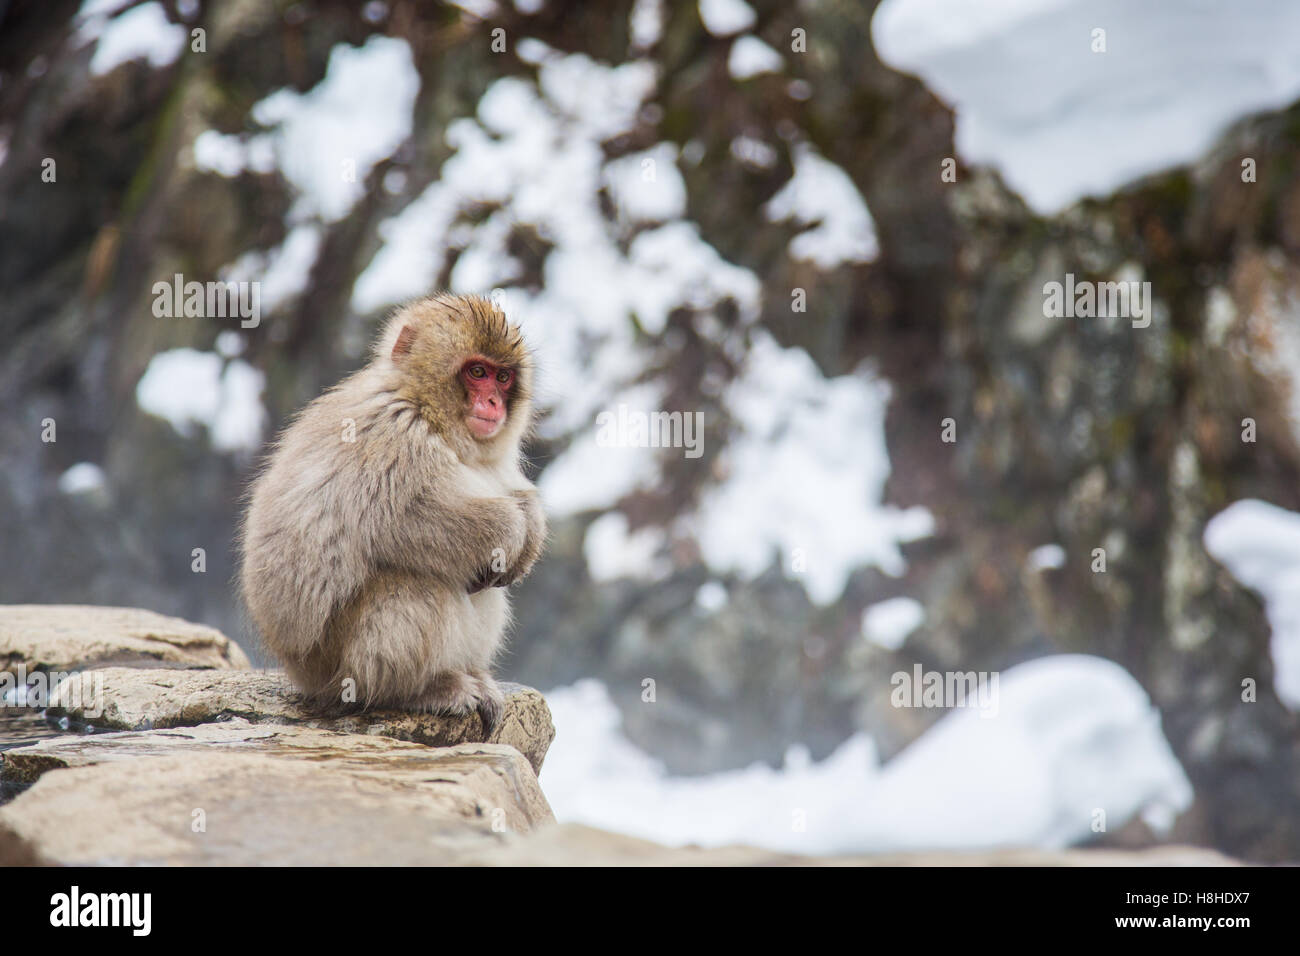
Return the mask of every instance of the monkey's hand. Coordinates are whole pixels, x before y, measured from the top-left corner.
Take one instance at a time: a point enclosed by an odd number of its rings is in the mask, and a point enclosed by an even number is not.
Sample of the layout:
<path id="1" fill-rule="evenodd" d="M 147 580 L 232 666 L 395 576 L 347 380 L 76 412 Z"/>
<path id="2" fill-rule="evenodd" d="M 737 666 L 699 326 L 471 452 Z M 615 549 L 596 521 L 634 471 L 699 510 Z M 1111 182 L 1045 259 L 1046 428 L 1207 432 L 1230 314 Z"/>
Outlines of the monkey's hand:
<path id="1" fill-rule="evenodd" d="M 467 587 L 467 594 L 474 594 L 491 587 L 504 586 L 502 582 L 505 572 L 498 572 L 488 568 L 479 572 Z"/>
<path id="2" fill-rule="evenodd" d="M 517 560 L 506 574 L 507 583 L 511 583 L 522 578 L 528 574 L 539 557 L 544 547 L 547 530 L 546 520 L 540 501 L 540 497 L 535 488 L 530 488 L 513 491 L 512 496 L 518 501 L 526 522 L 526 534 L 523 547 Z"/>
<path id="3" fill-rule="evenodd" d="M 512 498 L 516 501 L 523 516 L 526 530 L 523 545 L 514 561 L 503 568 L 495 559 L 489 567 L 480 571 L 468 585 L 467 592 L 472 594 L 491 587 L 507 587 L 527 575 L 539 556 L 544 546 L 547 525 L 537 491 L 531 488 L 517 490 L 511 493 Z"/>

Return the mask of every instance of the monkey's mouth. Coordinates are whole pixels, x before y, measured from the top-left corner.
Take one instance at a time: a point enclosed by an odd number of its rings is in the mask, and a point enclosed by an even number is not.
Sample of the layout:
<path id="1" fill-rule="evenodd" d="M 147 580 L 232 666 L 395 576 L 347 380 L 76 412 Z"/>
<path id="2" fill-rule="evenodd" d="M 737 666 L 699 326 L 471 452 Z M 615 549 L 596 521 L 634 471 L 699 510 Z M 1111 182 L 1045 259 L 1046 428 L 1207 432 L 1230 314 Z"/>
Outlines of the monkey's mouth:
<path id="1" fill-rule="evenodd" d="M 504 420 L 504 416 L 497 418 L 489 418 L 477 415 L 469 415 L 467 420 L 469 428 L 479 438 L 490 438 L 499 430 Z"/>

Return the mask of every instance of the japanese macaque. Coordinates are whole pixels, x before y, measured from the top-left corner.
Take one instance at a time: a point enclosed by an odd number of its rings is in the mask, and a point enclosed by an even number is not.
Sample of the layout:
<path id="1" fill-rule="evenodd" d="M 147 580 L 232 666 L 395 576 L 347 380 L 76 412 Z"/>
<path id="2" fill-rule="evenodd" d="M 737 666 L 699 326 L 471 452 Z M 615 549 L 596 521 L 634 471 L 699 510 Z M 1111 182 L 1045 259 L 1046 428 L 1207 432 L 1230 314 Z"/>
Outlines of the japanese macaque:
<path id="1" fill-rule="evenodd" d="M 251 489 L 242 531 L 241 589 L 248 610 L 265 643 L 310 701 L 321 707 L 395 708 L 454 714 L 477 712 L 489 734 L 500 720 L 505 700 L 489 669 L 510 619 L 506 588 L 529 572 L 543 547 L 547 527 L 537 493 L 520 468 L 520 444 L 531 423 L 532 358 L 518 328 L 484 298 L 443 295 L 414 302 L 395 313 L 379 339 L 369 364 L 308 404 L 284 432 Z"/>

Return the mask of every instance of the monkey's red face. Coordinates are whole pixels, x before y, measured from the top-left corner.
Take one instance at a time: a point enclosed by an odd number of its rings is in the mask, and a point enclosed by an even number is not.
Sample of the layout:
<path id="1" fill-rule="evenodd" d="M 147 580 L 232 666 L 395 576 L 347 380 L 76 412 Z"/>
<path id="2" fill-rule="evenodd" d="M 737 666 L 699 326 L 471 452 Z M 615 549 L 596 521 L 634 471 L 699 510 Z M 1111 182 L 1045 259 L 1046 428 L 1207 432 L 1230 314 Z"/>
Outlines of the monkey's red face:
<path id="1" fill-rule="evenodd" d="M 466 423 L 472 434 L 481 439 L 488 439 L 497 434 L 504 425 L 507 417 L 508 396 L 515 379 L 514 369 L 498 365 L 480 356 L 474 356 L 464 363 L 459 377 L 467 392 Z"/>

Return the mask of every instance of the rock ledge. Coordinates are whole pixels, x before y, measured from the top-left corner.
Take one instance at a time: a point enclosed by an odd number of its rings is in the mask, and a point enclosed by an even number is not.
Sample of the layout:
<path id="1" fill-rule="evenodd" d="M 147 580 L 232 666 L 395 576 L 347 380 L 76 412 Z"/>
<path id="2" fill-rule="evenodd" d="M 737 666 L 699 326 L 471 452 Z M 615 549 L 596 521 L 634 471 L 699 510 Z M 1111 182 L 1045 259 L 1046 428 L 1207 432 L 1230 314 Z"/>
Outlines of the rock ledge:
<path id="1" fill-rule="evenodd" d="M 214 628 L 136 608 L 71 605 L 0 605 L 0 665 L 11 667 L 21 663 L 30 670 L 54 671 L 122 663 L 134 666 L 245 669 L 251 666 L 241 647 Z"/>
<path id="2" fill-rule="evenodd" d="M 291 724 L 355 734 L 384 736 L 438 748 L 470 742 L 498 743 L 512 746 L 526 757 L 535 772 L 539 771 L 555 732 L 547 704 L 538 690 L 505 682 L 506 705 L 502 721 L 491 737 L 485 735 L 478 714 L 456 717 L 395 711 L 376 711 L 344 716 L 323 716 L 304 706 L 302 699 L 282 672 L 273 670 L 167 670 L 112 667 L 82 672 L 65 680 L 53 693 L 49 713 L 100 729 L 133 731 L 193 726 L 241 718 L 253 723 Z"/>

